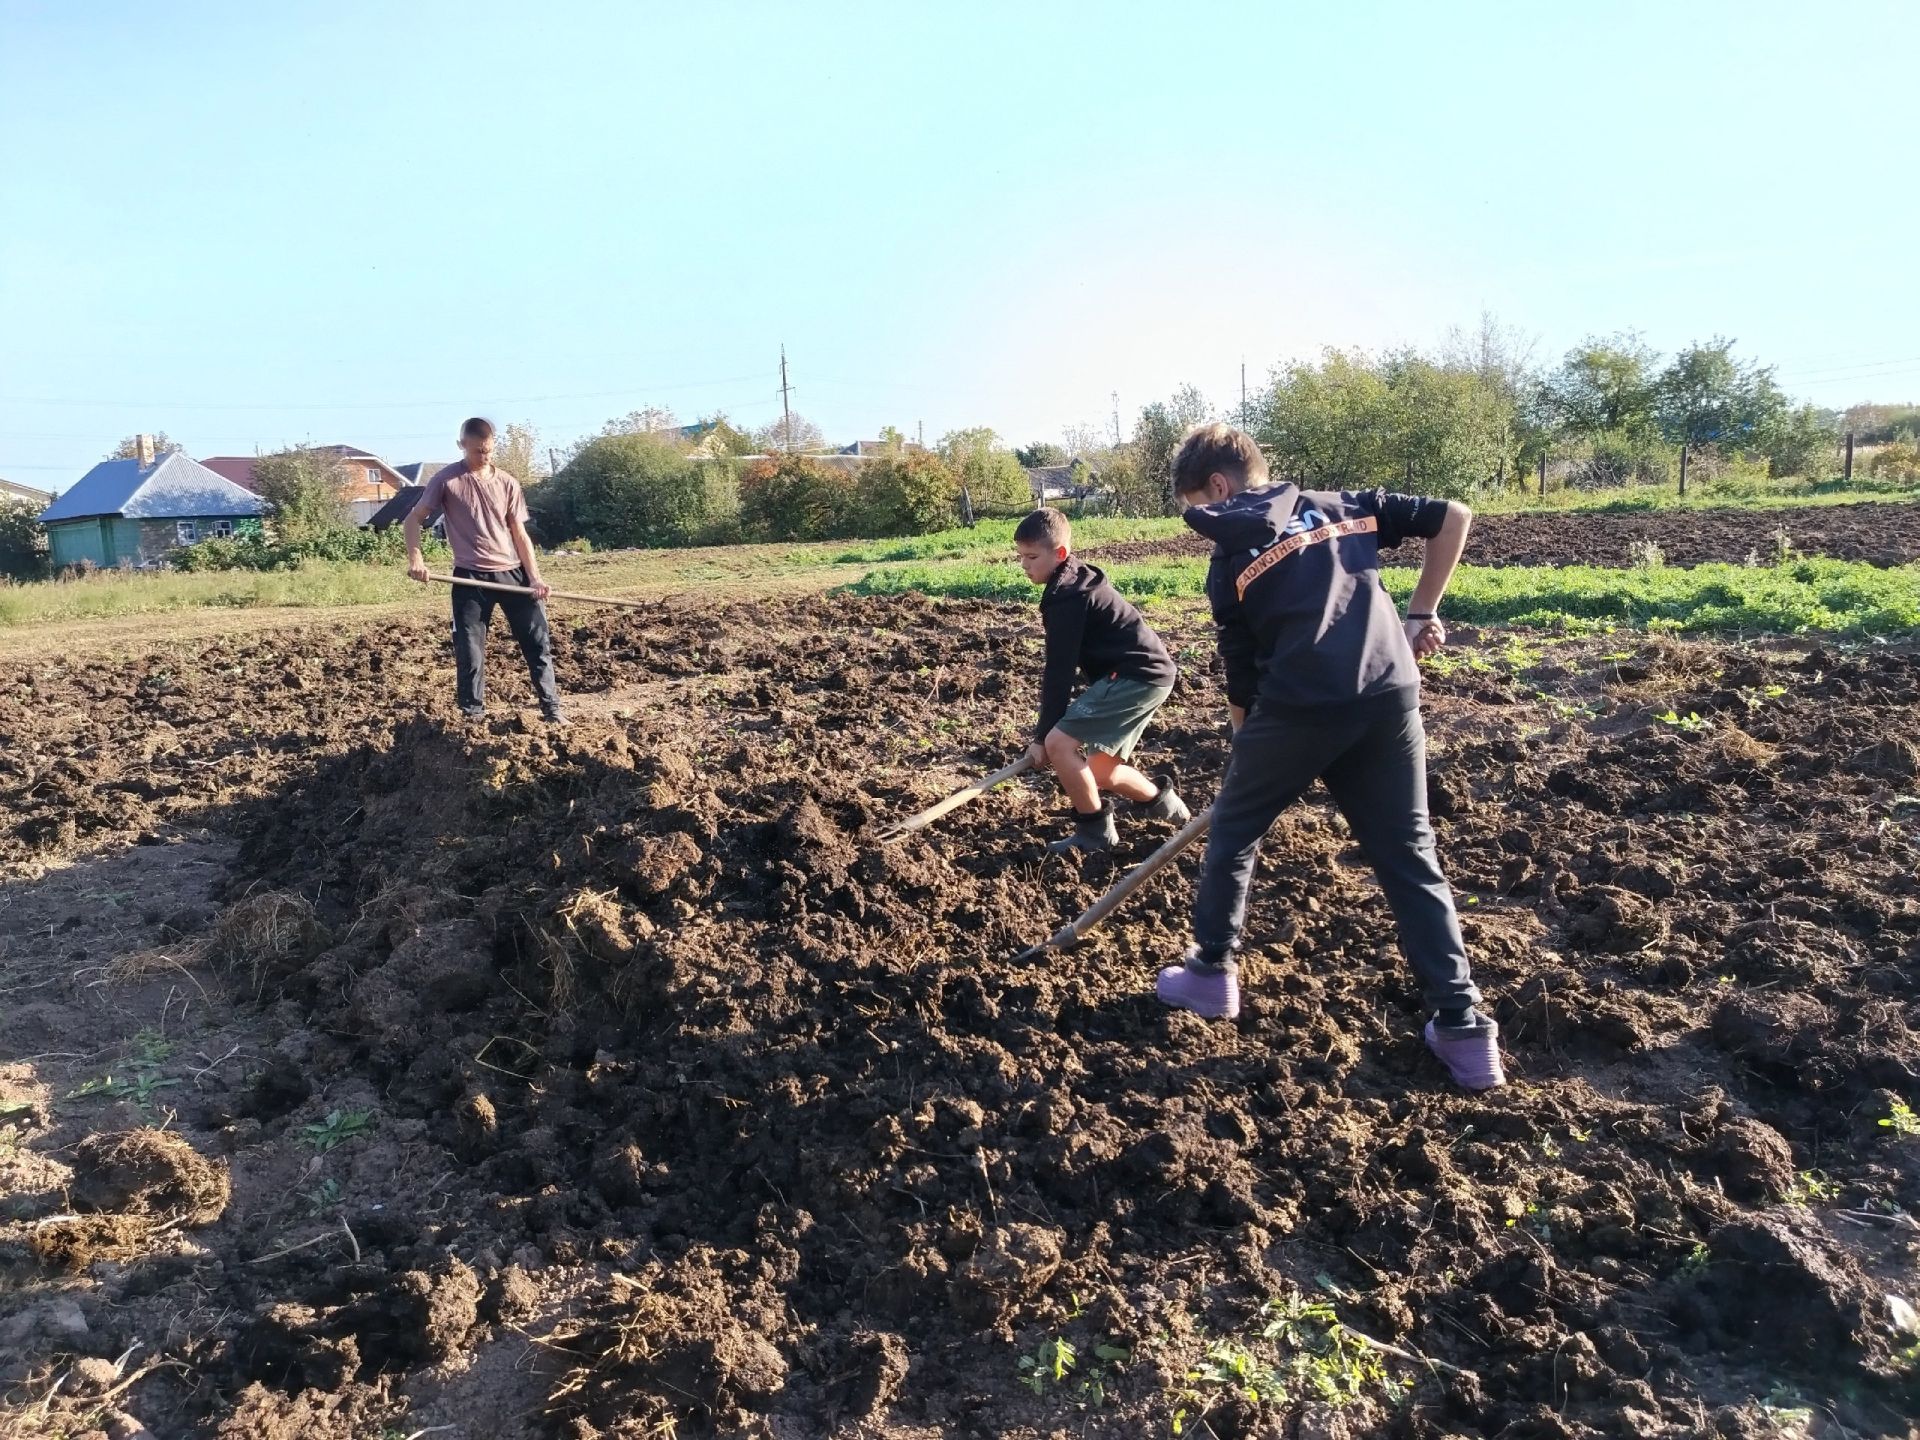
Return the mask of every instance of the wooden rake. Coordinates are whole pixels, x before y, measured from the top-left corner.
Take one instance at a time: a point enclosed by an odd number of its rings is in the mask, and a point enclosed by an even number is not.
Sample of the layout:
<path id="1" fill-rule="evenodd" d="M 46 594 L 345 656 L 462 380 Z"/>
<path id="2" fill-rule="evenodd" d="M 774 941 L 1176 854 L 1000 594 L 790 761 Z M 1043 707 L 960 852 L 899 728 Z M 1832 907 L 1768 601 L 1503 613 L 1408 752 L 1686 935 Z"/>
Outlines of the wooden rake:
<path id="1" fill-rule="evenodd" d="M 1032 768 L 1031 759 L 1024 754 L 1014 762 L 963 787 L 939 802 L 878 832 L 876 838 L 883 843 L 890 843 L 925 828 L 943 816 L 985 793 L 1001 783 L 1016 777 Z"/>
<path id="2" fill-rule="evenodd" d="M 529 587 L 434 574 L 429 574 L 428 580 L 451 586 L 462 586 L 512 594 L 533 595 L 534 591 Z M 549 597 L 624 608 L 641 609 L 653 608 L 650 602 L 561 591 L 556 589 L 549 589 Z"/>
<path id="3" fill-rule="evenodd" d="M 1211 818 L 1211 806 L 1196 815 L 1146 859 L 1123 876 L 1085 911 L 1049 938 L 1014 957 L 1014 963 L 1022 963 L 1037 958 L 1051 948 L 1071 948 L 1122 903 L 1130 894 L 1163 869 L 1207 831 Z"/>

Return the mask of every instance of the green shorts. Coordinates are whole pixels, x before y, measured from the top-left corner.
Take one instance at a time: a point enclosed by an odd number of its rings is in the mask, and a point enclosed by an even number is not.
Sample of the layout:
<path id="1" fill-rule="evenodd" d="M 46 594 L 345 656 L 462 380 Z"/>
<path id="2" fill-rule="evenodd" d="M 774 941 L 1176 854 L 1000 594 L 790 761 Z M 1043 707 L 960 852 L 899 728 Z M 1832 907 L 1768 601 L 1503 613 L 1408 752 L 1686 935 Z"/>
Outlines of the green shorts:
<path id="1" fill-rule="evenodd" d="M 1094 681 L 1068 708 L 1054 728 L 1080 742 L 1083 751 L 1094 751 L 1125 759 L 1130 757 L 1153 713 L 1171 696 L 1172 687 L 1156 686 L 1125 678 L 1109 677 Z"/>

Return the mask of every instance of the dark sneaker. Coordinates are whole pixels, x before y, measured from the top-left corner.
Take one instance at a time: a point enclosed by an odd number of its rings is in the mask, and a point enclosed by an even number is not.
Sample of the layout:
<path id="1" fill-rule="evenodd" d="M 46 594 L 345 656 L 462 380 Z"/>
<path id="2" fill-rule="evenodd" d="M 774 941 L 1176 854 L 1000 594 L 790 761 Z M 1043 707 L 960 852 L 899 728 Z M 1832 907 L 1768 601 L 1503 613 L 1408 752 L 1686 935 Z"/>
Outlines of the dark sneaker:
<path id="1" fill-rule="evenodd" d="M 486 717 L 484 709 L 460 707 L 459 714 L 462 720 L 475 723 L 483 721 Z"/>
<path id="2" fill-rule="evenodd" d="M 1075 813 L 1075 829 L 1070 836 L 1048 843 L 1048 850 L 1057 855 L 1069 855 L 1078 850 L 1089 854 L 1105 853 L 1113 849 L 1118 840 L 1113 807 L 1110 801 L 1105 801 L 1099 810 L 1089 815 Z"/>
<path id="3" fill-rule="evenodd" d="M 557 728 L 566 726 L 568 722 L 563 712 L 556 710 L 542 712 L 542 722 L 548 726 Z"/>
<path id="4" fill-rule="evenodd" d="M 1164 1005 L 1189 1010 L 1207 1019 L 1234 1019 L 1239 1014 L 1240 1002 L 1237 967 L 1230 966 L 1202 972 L 1181 964 L 1164 968 L 1160 971 L 1155 992 Z"/>
<path id="5" fill-rule="evenodd" d="M 1173 788 L 1172 777 L 1157 775 L 1151 777 L 1160 788 L 1155 798 L 1146 802 L 1136 802 L 1131 805 L 1131 813 L 1141 818 L 1166 821 L 1177 826 L 1186 824 L 1191 818 L 1191 810 Z"/>
<path id="6" fill-rule="evenodd" d="M 1468 1090 L 1483 1091 L 1503 1085 L 1506 1079 L 1498 1047 L 1498 1026 L 1493 1020 L 1480 1016 L 1473 1025 L 1457 1027 L 1439 1025 L 1436 1018 L 1425 1025 L 1424 1036 L 1428 1047 L 1445 1066 L 1455 1082 Z"/>

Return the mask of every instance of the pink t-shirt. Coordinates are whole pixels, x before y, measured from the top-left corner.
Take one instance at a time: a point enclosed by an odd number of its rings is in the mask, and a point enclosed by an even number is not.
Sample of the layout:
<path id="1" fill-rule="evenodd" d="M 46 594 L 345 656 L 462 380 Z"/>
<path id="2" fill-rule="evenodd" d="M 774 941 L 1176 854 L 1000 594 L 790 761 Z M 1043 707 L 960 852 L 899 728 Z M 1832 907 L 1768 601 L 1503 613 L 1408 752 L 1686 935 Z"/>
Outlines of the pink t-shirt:
<path id="1" fill-rule="evenodd" d="M 521 486 L 514 477 L 490 464 L 482 471 L 470 472 L 462 461 L 439 470 L 427 484 L 418 506 L 427 521 L 439 512 L 445 515 L 445 533 L 457 566 L 473 570 L 504 571 L 519 568 L 521 561 L 513 540 L 512 521 L 517 518 L 524 525 L 528 514 Z"/>

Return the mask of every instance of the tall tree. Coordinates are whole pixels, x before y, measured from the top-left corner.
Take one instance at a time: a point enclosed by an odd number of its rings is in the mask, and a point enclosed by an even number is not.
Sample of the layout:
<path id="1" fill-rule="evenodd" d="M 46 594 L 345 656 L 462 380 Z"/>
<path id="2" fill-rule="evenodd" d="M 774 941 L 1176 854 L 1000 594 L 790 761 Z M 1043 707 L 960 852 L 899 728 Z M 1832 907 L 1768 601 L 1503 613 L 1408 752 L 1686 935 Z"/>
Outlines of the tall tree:
<path id="1" fill-rule="evenodd" d="M 1560 427 L 1574 434 L 1587 436 L 1618 430 L 1632 436 L 1642 435 L 1652 426 L 1657 354 L 1632 331 L 1609 337 L 1592 337 L 1573 348 L 1547 382 L 1547 393 Z"/>
<path id="2" fill-rule="evenodd" d="M 272 507 L 272 523 L 281 540 L 298 541 L 316 538 L 330 532 L 352 528 L 351 512 L 343 491 L 350 477 L 345 461 L 336 450 L 299 446 L 257 458 L 252 475 L 259 495 Z"/>
<path id="3" fill-rule="evenodd" d="M 1653 386 L 1653 415 L 1663 437 L 1671 444 L 1696 446 L 1709 443 L 1732 449 L 1751 448 L 1769 414 L 1785 408 L 1784 398 L 1772 383 L 1771 372 L 1740 362 L 1732 356 L 1734 342 L 1718 336 L 1709 343 L 1694 345 L 1678 353 Z"/>
<path id="4" fill-rule="evenodd" d="M 1211 418 L 1211 406 L 1196 386 L 1185 384 L 1168 401 L 1155 401 L 1142 408 L 1136 420 L 1131 445 L 1139 492 L 1129 500 L 1140 514 L 1175 514 L 1171 485 L 1171 457 L 1189 428 Z"/>
<path id="5" fill-rule="evenodd" d="M 1051 442 L 1037 441 L 1027 446 L 1018 448 L 1014 452 L 1016 458 L 1023 467 L 1038 468 L 1067 464 L 1071 457 L 1063 446 Z"/>
<path id="6" fill-rule="evenodd" d="M 495 450 L 495 464 L 524 483 L 530 483 L 545 477 L 544 458 L 538 448 L 537 433 L 531 425 L 523 423 L 508 423 L 498 431 Z"/>
<path id="7" fill-rule="evenodd" d="M 800 452 L 823 449 L 826 445 L 825 435 L 819 426 L 797 411 L 767 423 L 753 431 L 753 437 L 757 450 L 762 453 Z"/>

